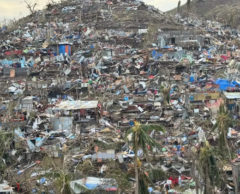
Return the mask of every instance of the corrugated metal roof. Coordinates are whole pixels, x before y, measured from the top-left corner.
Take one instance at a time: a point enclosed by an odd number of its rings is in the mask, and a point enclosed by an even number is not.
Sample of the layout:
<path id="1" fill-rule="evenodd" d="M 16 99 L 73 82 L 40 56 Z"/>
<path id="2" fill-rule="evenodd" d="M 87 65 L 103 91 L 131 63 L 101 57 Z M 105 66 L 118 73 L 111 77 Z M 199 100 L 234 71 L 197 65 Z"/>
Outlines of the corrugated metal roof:
<path id="1" fill-rule="evenodd" d="M 240 92 L 224 92 L 224 96 L 225 95 L 227 99 L 236 99 L 240 98 Z"/>
<path id="2" fill-rule="evenodd" d="M 60 104 L 56 104 L 56 109 L 69 110 L 86 109 L 97 108 L 98 102 L 99 101 L 64 101 L 60 102 Z"/>

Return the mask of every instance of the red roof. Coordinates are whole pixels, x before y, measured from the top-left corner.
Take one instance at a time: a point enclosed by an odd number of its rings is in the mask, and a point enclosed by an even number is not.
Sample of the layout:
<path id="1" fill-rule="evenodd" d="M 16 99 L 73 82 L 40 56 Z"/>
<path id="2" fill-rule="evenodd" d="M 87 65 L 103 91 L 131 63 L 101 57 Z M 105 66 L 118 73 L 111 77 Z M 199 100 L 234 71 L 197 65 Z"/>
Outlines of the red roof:
<path id="1" fill-rule="evenodd" d="M 17 51 L 5 51 L 5 55 L 10 56 L 8 55 L 15 54 L 22 54 L 23 51 L 19 50 Z"/>

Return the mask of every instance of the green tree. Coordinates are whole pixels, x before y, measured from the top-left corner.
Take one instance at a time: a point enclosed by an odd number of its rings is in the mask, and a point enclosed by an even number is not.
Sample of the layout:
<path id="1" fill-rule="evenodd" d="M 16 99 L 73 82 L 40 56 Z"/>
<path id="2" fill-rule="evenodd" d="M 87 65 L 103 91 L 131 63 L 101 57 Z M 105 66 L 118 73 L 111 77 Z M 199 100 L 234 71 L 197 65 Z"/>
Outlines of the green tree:
<path id="1" fill-rule="evenodd" d="M 208 141 L 205 146 L 201 148 L 199 158 L 199 162 L 202 169 L 203 179 L 205 188 L 204 191 L 205 194 L 209 193 L 211 191 L 209 191 L 211 187 L 210 184 L 214 186 L 220 185 L 219 184 L 220 180 L 219 171 L 219 167 L 218 167 L 214 153 L 215 153 L 213 149 L 212 150 L 208 143 Z M 209 181 L 210 179 L 210 183 Z"/>
<path id="2" fill-rule="evenodd" d="M 139 194 L 148 194 L 148 187 L 149 185 L 154 186 L 154 183 L 152 182 L 162 181 L 166 179 L 166 174 L 162 169 L 154 168 L 153 168 L 151 164 L 150 167 L 143 167 L 141 162 L 138 159 L 138 164 L 137 164 L 139 171 L 138 173 L 139 177 L 138 181 L 139 189 Z M 135 173 L 135 169 L 134 165 L 129 165 L 128 172 L 129 176 L 133 176 Z"/>
<path id="3" fill-rule="evenodd" d="M 117 185 L 114 185 L 114 182 L 113 185 L 118 187 L 119 192 L 127 192 L 126 190 L 130 188 L 130 184 L 128 180 L 128 176 L 130 176 L 120 168 L 120 164 L 115 161 L 111 160 L 106 164 L 107 168 L 106 172 L 104 172 L 105 176 L 103 176 L 107 179 L 111 179 L 115 180 L 115 181 Z"/>
<path id="4" fill-rule="evenodd" d="M 65 173 L 60 171 L 56 171 L 58 172 L 55 172 L 56 177 L 57 176 L 56 180 L 55 184 L 56 182 L 57 187 L 61 194 L 68 194 L 72 192 L 72 190 L 70 186 L 70 182 L 72 178 L 70 174 L 69 173 Z"/>
<path id="5" fill-rule="evenodd" d="M 231 154 L 228 143 L 227 136 L 228 130 L 229 128 L 234 122 L 229 112 L 225 107 L 224 104 L 221 104 L 219 108 L 219 110 L 217 115 L 216 122 L 212 129 L 212 131 L 218 130 L 219 140 L 219 146 L 221 150 L 224 150 L 224 147 L 227 148 L 228 153 L 229 157 L 229 160 L 231 160 Z"/>
<path id="6" fill-rule="evenodd" d="M 140 191 L 144 188 L 139 189 L 139 167 L 140 167 L 139 162 L 138 154 L 137 154 L 139 149 L 142 149 L 144 154 L 147 156 L 148 155 L 148 151 L 147 146 L 149 146 L 150 150 L 151 151 L 152 151 L 154 147 L 159 148 L 159 144 L 148 134 L 154 130 L 156 132 L 164 131 L 164 129 L 162 126 L 158 125 L 142 125 L 137 122 L 135 122 L 135 125 L 127 131 L 126 135 L 125 136 L 126 141 L 128 141 L 129 139 L 129 135 L 131 135 L 131 141 L 135 155 L 134 165 L 135 171 L 135 181 L 136 185 L 135 190 L 135 194 L 139 194 L 143 193 Z M 143 179 L 141 178 L 140 178 L 141 181 Z"/>
<path id="7" fill-rule="evenodd" d="M 51 172 L 45 174 L 44 176 L 51 180 L 52 183 L 53 181 L 54 189 L 55 191 L 60 194 L 69 194 L 73 193 L 70 182 L 74 179 L 74 174 L 69 170 L 69 166 L 67 164 L 64 160 L 57 164 L 53 161 L 55 160 L 48 155 L 44 157 L 44 158 L 41 165 L 45 171 L 51 168 L 53 168 L 51 171 Z M 75 188 L 79 188 L 80 190 L 88 192 L 87 191 L 89 190 L 87 188 L 77 183 L 75 183 L 74 186 Z M 39 177 L 40 179 L 42 175 L 39 175 Z"/>
<path id="8" fill-rule="evenodd" d="M 13 133 L 11 132 L 6 132 L 0 131 L 0 183 L 1 181 L 1 177 L 2 179 L 1 175 L 3 175 L 6 168 L 5 159 L 4 161 L 4 156 L 6 152 L 6 150 L 9 150 L 9 146 L 11 143 L 14 137 L 13 138 Z"/>

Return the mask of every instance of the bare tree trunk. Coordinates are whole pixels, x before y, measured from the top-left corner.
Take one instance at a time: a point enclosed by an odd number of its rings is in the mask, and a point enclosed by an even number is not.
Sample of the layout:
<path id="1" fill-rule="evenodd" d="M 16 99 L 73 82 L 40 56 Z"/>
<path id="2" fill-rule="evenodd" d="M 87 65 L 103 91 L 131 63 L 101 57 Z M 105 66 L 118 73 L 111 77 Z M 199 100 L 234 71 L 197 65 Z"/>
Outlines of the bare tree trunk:
<path id="1" fill-rule="evenodd" d="M 212 193 L 212 192 L 209 180 L 209 168 L 208 164 L 204 164 L 206 165 L 204 171 L 205 171 L 204 176 L 204 185 L 205 183 L 204 188 L 204 194 L 207 194 Z"/>
<path id="2" fill-rule="evenodd" d="M 228 151 L 229 157 L 230 163 L 232 158 L 231 156 L 231 153 L 229 148 L 226 134 L 224 134 L 224 140 Z"/>
<path id="3" fill-rule="evenodd" d="M 137 150 L 138 152 L 137 144 L 138 140 L 137 138 L 137 134 L 135 134 L 135 149 L 134 151 L 135 155 L 135 159 L 134 163 L 135 167 L 135 194 L 139 194 L 139 182 L 138 178 L 139 180 L 138 171 L 138 159 Z"/>
<path id="4" fill-rule="evenodd" d="M 139 186 L 138 182 L 139 184 L 138 177 L 138 162 L 137 158 L 138 160 L 137 156 L 137 152 L 135 152 L 135 163 L 134 161 L 135 169 L 135 194 L 139 194 L 138 188 Z"/>
<path id="5" fill-rule="evenodd" d="M 35 9 L 38 4 L 37 5 L 37 1 L 31 4 L 29 1 L 26 0 L 24 1 L 28 10 L 29 10 L 32 15 L 35 13 Z"/>
<path id="6" fill-rule="evenodd" d="M 207 191 L 207 171 L 205 166 L 205 170 L 204 181 L 204 194 L 208 194 Z"/>
<path id="7" fill-rule="evenodd" d="M 196 194 L 199 194 L 199 182 L 198 178 L 195 173 L 196 169 L 196 165 L 197 166 L 195 162 L 193 162 L 191 168 L 191 172 L 192 172 L 191 176 L 192 176 L 195 182 L 196 186 L 195 185 L 196 190 Z"/>
<path id="8" fill-rule="evenodd" d="M 198 180 L 194 183 L 196 183 L 196 194 L 199 194 L 199 184 Z"/>

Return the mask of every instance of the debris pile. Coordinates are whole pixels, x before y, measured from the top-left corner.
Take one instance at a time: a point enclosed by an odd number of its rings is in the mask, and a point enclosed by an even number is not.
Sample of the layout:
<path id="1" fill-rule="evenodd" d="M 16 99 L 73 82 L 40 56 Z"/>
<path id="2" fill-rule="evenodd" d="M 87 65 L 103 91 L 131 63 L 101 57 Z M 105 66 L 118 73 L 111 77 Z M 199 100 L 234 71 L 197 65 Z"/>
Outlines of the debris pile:
<path id="1" fill-rule="evenodd" d="M 104 191 L 119 193 L 184 193 L 226 193 L 234 190 L 238 194 L 239 158 L 239 118 L 240 80 L 238 75 L 240 54 L 237 44 L 239 40 L 239 30 L 214 21 L 203 21 L 195 16 L 168 15 L 153 7 L 138 1 L 121 1 L 107 2 L 97 1 L 83 1 L 54 4 L 49 4 L 46 9 L 25 18 L 21 24 L 3 27 L 1 31 L 0 68 L 1 99 L 0 162 L 1 179 L 0 192 L 33 193 L 80 193 Z"/>

